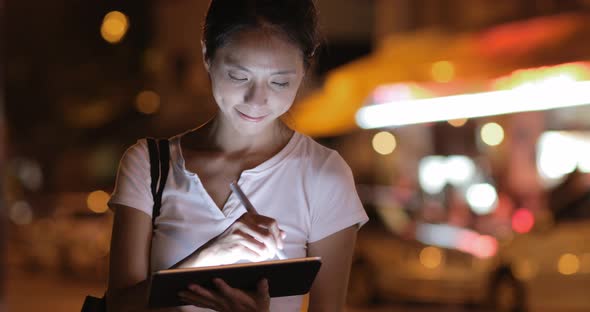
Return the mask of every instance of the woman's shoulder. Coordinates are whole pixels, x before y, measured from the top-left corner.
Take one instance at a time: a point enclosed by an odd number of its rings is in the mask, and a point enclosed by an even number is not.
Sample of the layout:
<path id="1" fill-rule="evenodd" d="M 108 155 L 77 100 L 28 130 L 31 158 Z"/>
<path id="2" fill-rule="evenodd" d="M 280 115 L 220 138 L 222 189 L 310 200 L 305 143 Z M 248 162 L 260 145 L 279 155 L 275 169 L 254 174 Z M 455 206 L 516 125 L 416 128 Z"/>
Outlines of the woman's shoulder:
<path id="1" fill-rule="evenodd" d="M 329 155 L 336 152 L 336 151 L 320 143 L 313 138 L 305 134 L 299 132 L 295 132 L 294 136 L 295 135 L 299 136 L 299 142 L 300 146 L 299 150 L 303 153 L 302 154 L 308 157 L 312 157 L 315 159 L 320 159 L 324 158 L 329 157 Z"/>
<path id="2" fill-rule="evenodd" d="M 297 133 L 301 137 L 300 142 L 300 155 L 315 171 L 330 170 L 342 170 L 346 171 L 349 168 L 345 161 L 339 153 L 339 152 L 320 143 L 308 135 Z"/>
<path id="3" fill-rule="evenodd" d="M 139 139 L 138 139 L 133 143 L 127 146 L 123 156 L 125 158 L 133 157 L 131 158 L 140 157 L 147 154 L 148 147 L 147 138 L 141 138 Z"/>
<path id="4" fill-rule="evenodd" d="M 130 153 L 135 154 L 139 153 L 147 155 L 149 147 L 148 146 L 148 141 L 152 140 L 156 142 L 163 140 L 167 140 L 171 145 L 178 143 L 183 136 L 185 136 L 188 131 L 186 131 L 181 133 L 175 134 L 171 136 L 148 136 L 142 137 L 138 139 L 132 144 L 127 147 L 126 153 Z"/>
<path id="5" fill-rule="evenodd" d="M 123 155 L 123 159 L 134 159 L 139 160 L 148 161 L 149 157 L 149 152 L 148 141 L 152 140 L 156 142 L 160 140 L 168 140 L 172 149 L 175 143 L 176 144 L 184 133 L 180 133 L 169 137 L 154 137 L 148 136 L 137 139 L 134 143 L 128 145 Z"/>

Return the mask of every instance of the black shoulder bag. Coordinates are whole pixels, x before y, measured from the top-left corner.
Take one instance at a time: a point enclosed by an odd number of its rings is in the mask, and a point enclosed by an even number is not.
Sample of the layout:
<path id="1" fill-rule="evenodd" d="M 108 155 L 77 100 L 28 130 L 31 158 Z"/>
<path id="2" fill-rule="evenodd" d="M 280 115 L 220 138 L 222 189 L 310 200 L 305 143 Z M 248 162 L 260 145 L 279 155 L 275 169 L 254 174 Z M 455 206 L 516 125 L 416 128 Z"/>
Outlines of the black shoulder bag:
<path id="1" fill-rule="evenodd" d="M 161 204 L 163 191 L 166 183 L 169 169 L 169 159 L 170 155 L 169 148 L 169 141 L 164 139 L 160 140 L 152 138 L 147 138 L 150 163 L 151 185 L 150 185 L 152 194 L 154 201 L 152 217 L 152 231 L 154 231 L 156 226 L 155 222 L 160 213 Z M 106 312 L 106 295 L 101 298 L 88 295 L 85 299 L 82 307 L 81 312 Z"/>

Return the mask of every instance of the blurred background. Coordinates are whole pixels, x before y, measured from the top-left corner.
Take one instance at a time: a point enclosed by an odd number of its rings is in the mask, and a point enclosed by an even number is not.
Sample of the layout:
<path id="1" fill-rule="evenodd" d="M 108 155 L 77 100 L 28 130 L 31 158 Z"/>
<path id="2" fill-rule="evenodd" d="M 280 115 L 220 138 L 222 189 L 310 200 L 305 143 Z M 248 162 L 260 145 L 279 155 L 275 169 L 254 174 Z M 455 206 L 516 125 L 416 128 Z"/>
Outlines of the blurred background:
<path id="1" fill-rule="evenodd" d="M 359 233 L 348 296 L 348 311 L 590 311 L 590 105 L 590 36 L 590 0 L 317 0 L 325 43 L 287 120 L 294 128 L 339 151 L 353 169 L 359 194 L 371 219 Z M 3 47 L 0 57 L 0 163 L 2 175 L 2 221 L 0 231 L 0 307 L 7 311 L 78 311 L 86 294 L 101 295 L 105 290 L 112 216 L 106 205 L 113 187 L 118 162 L 125 148 L 144 136 L 169 137 L 205 121 L 215 111 L 201 57 L 200 31 L 208 0 L 97 1 L 41 0 L 0 1 Z"/>

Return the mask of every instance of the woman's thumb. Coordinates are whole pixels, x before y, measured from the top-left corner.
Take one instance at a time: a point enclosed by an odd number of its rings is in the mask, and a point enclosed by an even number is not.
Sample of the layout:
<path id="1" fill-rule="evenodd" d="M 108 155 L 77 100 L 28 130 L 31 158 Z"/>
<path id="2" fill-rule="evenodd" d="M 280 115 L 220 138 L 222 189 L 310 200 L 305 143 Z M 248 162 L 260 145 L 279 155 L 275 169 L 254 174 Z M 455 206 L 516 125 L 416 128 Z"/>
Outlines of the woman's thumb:
<path id="1" fill-rule="evenodd" d="M 266 303 L 269 303 L 270 301 L 269 287 L 268 280 L 266 279 L 262 279 L 258 284 L 258 295 L 259 299 Z"/>

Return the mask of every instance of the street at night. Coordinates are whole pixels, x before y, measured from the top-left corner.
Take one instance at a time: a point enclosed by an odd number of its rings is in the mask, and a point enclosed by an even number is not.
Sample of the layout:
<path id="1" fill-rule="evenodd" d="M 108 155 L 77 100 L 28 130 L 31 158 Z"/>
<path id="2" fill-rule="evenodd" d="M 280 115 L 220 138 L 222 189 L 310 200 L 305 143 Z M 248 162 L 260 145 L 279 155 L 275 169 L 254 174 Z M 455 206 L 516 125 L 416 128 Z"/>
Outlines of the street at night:
<path id="1" fill-rule="evenodd" d="M 307 294 L 302 306 L 296 298 L 273 299 L 270 311 L 316 312 L 326 306 L 349 312 L 590 312 L 590 0 L 148 0 L 142 1 L 0 0 L 0 18 L 4 23 L 0 63 L 0 287 L 0 312 L 79 311 L 87 294 L 102 297 L 110 280 L 111 311 L 145 310 L 143 293 L 154 275 L 170 284 L 148 285 L 165 307 L 178 305 L 177 291 L 192 283 L 207 287 L 221 276 L 234 287 L 252 291 L 263 278 L 269 279 L 269 294 L 291 296 Z M 220 310 L 269 310 L 267 301 L 227 290 L 222 297 L 194 291 L 179 295 L 192 304 Z"/>

